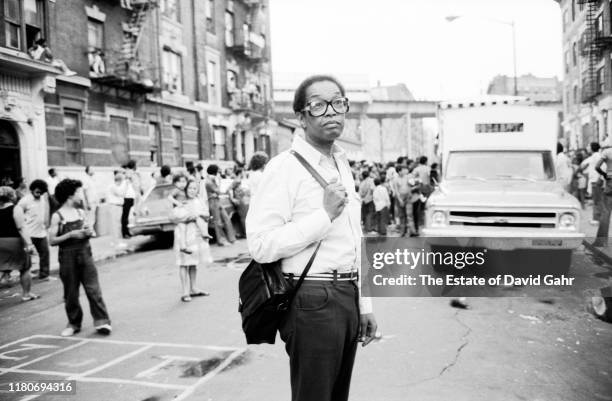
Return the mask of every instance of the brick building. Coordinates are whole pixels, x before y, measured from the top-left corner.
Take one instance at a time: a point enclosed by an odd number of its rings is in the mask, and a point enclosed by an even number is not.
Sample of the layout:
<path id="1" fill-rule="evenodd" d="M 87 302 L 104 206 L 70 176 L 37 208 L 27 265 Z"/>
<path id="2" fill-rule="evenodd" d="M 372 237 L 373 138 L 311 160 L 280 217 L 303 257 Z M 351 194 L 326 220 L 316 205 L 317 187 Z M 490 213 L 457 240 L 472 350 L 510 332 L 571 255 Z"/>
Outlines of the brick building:
<path id="1" fill-rule="evenodd" d="M 47 166 L 57 167 L 61 175 L 76 175 L 88 164 L 109 178 L 111 170 L 133 158 L 144 171 L 162 165 L 181 166 L 190 161 L 209 160 L 246 161 L 255 150 L 272 151 L 270 135 L 276 125 L 272 118 L 268 0 L 0 0 L 4 26 L 0 31 L 0 101 L 15 106 L 12 115 L 0 115 L 0 155 L 20 149 L 21 161 L 1 169 L 24 175 L 29 179 L 44 175 Z M 47 63 L 32 60 L 26 52 L 34 40 L 45 37 L 55 59 L 61 59 L 77 75 L 69 76 Z"/>
<path id="2" fill-rule="evenodd" d="M 554 0 L 559 3 L 562 11 L 564 79 L 563 84 L 563 102 L 564 110 L 563 131 L 563 141 L 572 149 L 586 147 L 590 141 L 600 141 L 609 135 L 610 118 L 609 111 L 612 107 L 612 62 L 611 58 L 612 40 L 611 6 L 609 1 L 599 0 Z"/>

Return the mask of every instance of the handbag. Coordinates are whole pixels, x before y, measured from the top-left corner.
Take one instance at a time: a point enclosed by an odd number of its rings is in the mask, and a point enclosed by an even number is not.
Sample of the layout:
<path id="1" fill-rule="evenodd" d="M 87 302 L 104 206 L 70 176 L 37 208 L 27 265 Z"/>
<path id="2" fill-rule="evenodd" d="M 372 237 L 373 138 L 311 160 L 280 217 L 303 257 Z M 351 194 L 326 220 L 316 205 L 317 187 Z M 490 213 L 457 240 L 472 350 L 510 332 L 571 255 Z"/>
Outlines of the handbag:
<path id="1" fill-rule="evenodd" d="M 247 344 L 275 344 L 276 334 L 290 306 L 292 301 L 303 282 L 314 261 L 321 244 L 320 240 L 315 249 L 296 284 L 292 285 L 283 275 L 281 267 L 281 260 L 270 263 L 258 263 L 253 259 L 240 276 L 239 283 L 239 310 L 242 320 L 242 328 L 246 338 Z M 304 166 L 323 188 L 328 184 L 313 167 L 298 153 L 292 150 L 289 152 L 296 157 L 300 163 Z"/>

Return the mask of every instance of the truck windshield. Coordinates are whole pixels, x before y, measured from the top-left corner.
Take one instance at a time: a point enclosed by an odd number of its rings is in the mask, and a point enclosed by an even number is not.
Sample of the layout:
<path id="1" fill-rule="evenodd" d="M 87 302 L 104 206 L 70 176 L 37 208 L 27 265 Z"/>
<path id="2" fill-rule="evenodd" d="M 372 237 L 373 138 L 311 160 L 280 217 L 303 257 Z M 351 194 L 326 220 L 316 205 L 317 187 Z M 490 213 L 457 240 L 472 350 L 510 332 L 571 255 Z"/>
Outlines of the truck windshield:
<path id="1" fill-rule="evenodd" d="M 489 180 L 506 179 L 532 181 L 554 180 L 554 165 L 550 151 L 470 151 L 468 152 L 451 152 L 448 158 L 445 178 L 449 180 L 469 179 L 480 180 Z"/>

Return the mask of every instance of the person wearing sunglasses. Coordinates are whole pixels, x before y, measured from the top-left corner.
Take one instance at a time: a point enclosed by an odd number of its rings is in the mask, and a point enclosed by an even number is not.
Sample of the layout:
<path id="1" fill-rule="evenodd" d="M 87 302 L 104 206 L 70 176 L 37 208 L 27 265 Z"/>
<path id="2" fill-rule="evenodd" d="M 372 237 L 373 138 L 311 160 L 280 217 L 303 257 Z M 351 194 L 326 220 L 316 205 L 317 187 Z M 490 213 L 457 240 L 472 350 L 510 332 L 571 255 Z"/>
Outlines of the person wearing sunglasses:
<path id="1" fill-rule="evenodd" d="M 296 283 L 320 241 L 320 246 L 305 280 L 296 295 L 279 330 L 289 356 L 292 401 L 348 401 L 350 383 L 358 342 L 365 346 L 374 339 L 377 326 L 372 310 L 371 300 L 360 296 L 358 277 L 360 269 L 361 237 L 360 216 L 361 204 L 346 154 L 335 142 L 342 135 L 346 115 L 349 111 L 349 101 L 340 82 L 331 76 L 319 75 L 304 79 L 295 92 L 293 108 L 305 135 L 295 134 L 291 149 L 271 159 L 264 170 L 257 191 L 252 199 L 246 220 L 248 248 L 253 258 L 261 264 L 280 260 L 285 278 Z M 298 153 L 327 182 L 324 188 L 290 151 Z"/>

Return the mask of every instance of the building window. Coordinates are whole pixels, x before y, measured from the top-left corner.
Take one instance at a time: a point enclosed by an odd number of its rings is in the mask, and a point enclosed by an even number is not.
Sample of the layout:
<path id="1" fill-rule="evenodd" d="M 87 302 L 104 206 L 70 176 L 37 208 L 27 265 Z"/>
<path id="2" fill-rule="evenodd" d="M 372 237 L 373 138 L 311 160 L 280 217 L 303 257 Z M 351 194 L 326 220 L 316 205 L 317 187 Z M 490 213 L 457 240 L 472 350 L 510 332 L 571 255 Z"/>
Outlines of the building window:
<path id="1" fill-rule="evenodd" d="M 249 42 L 250 32 L 250 28 L 249 24 L 245 23 L 243 25 L 243 43 L 246 47 L 247 46 Z"/>
<path id="2" fill-rule="evenodd" d="M 154 122 L 150 122 L 148 127 L 149 137 L 150 162 L 152 163 L 161 164 L 161 159 L 160 144 L 161 140 L 160 135 L 159 124 Z"/>
<path id="3" fill-rule="evenodd" d="M 225 127 L 219 126 L 213 126 L 213 138 L 214 159 L 219 160 L 226 160 L 226 131 Z"/>
<path id="4" fill-rule="evenodd" d="M 231 11 L 226 11 L 225 16 L 225 42 L 227 46 L 233 46 L 234 44 L 234 15 Z"/>
<path id="5" fill-rule="evenodd" d="M 206 21 L 206 25 L 207 31 L 214 34 L 215 32 L 215 21 L 214 17 L 215 13 L 215 7 L 214 0 L 206 0 L 205 7 Z"/>
<path id="6" fill-rule="evenodd" d="M 207 75 L 209 103 L 215 105 L 220 105 L 220 101 L 219 74 L 218 64 L 214 61 L 209 60 L 207 64 Z"/>
<path id="7" fill-rule="evenodd" d="M 604 17 L 603 12 L 599 14 L 596 19 L 596 36 L 599 37 L 603 36 L 604 32 Z"/>
<path id="8" fill-rule="evenodd" d="M 577 64 L 577 45 L 575 41 L 572 45 L 572 60 L 573 66 L 576 66 Z"/>
<path id="9" fill-rule="evenodd" d="M 179 0 L 162 0 L 160 5 L 162 14 L 168 18 L 175 21 L 180 22 L 179 4 Z"/>
<path id="10" fill-rule="evenodd" d="M 104 41 L 104 24 L 94 19 L 88 19 L 88 58 L 90 70 L 90 76 L 95 77 L 103 76 L 105 73 L 105 65 L 103 57 Z"/>
<path id="11" fill-rule="evenodd" d="M 130 160 L 129 149 L 129 129 L 128 118 L 116 116 L 110 116 L 110 126 L 111 160 L 112 165 L 119 166 L 126 164 Z"/>
<path id="12" fill-rule="evenodd" d="M 576 16 L 575 4 L 576 0 L 571 0 L 571 13 L 572 21 L 574 21 Z"/>
<path id="13" fill-rule="evenodd" d="M 172 134 L 173 152 L 176 166 L 182 166 L 182 149 L 181 145 L 182 141 L 182 132 L 180 126 L 172 126 Z"/>
<path id="14" fill-rule="evenodd" d="M 164 49 L 162 58 L 163 76 L 163 89 L 173 93 L 182 93 L 182 60 L 180 55 L 168 49 Z"/>
<path id="15" fill-rule="evenodd" d="M 576 105 L 580 103 L 578 90 L 578 86 L 576 85 L 574 85 L 573 90 L 573 104 Z"/>
<path id="16" fill-rule="evenodd" d="M 81 165 L 82 163 L 81 133 L 80 124 L 80 113 L 77 111 L 66 111 L 64 114 L 65 146 L 66 152 L 66 165 Z"/>
<path id="17" fill-rule="evenodd" d="M 45 29 L 45 13 L 43 0 L 4 0 L 4 22 L 5 46 L 23 51 L 33 46 L 34 42 L 44 36 Z"/>

